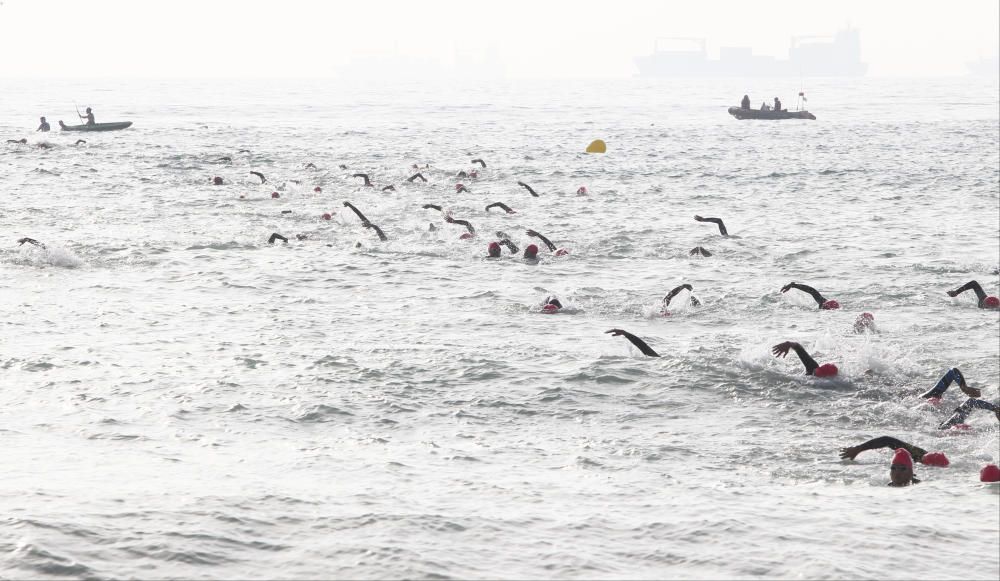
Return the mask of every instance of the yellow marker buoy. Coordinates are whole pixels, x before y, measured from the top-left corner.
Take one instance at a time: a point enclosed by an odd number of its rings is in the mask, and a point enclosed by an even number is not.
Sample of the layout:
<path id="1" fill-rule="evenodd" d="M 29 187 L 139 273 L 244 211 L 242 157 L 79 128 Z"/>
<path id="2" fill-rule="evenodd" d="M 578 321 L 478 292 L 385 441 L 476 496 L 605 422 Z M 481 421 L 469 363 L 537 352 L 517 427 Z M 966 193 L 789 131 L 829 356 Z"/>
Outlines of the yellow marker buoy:
<path id="1" fill-rule="evenodd" d="M 602 140 L 598 139 L 590 143 L 586 149 L 586 153 L 606 153 L 606 143 Z"/>

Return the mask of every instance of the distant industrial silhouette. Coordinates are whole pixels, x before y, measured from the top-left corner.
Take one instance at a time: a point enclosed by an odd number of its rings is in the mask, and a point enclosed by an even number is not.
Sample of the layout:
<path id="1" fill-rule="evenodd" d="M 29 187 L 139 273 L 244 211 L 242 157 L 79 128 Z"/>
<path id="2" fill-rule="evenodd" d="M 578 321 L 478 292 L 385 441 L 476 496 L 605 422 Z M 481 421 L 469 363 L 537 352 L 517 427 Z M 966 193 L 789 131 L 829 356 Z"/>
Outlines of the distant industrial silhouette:
<path id="1" fill-rule="evenodd" d="M 754 55 L 751 47 L 721 47 L 719 60 L 709 60 L 707 53 L 707 41 L 702 38 L 679 38 L 657 39 L 653 54 L 634 59 L 642 77 L 686 77 L 755 76 L 862 76 L 866 73 L 868 65 L 860 61 L 860 35 L 858 29 L 848 28 L 837 32 L 833 37 L 801 36 L 793 37 L 787 61 L 768 56 Z M 699 44 L 698 50 L 659 50 L 659 39 Z"/>

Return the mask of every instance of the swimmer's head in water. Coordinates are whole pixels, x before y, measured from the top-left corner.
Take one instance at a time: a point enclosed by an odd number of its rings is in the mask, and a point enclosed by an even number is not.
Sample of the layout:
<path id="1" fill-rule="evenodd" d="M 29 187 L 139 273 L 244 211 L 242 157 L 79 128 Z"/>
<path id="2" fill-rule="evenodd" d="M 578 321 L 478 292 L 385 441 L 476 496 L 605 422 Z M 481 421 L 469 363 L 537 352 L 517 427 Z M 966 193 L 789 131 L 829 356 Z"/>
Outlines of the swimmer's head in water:
<path id="1" fill-rule="evenodd" d="M 928 452 L 921 459 L 921 463 L 925 465 L 939 467 L 943 468 L 949 466 L 950 463 L 944 453 L 940 452 Z"/>
<path id="2" fill-rule="evenodd" d="M 854 332 L 861 333 L 868 330 L 873 330 L 875 326 L 873 313 L 865 312 L 859 315 L 854 324 Z"/>
<path id="3" fill-rule="evenodd" d="M 821 309 L 828 310 L 833 310 L 841 308 L 839 302 L 834 299 L 828 299 L 821 305 Z"/>
<path id="4" fill-rule="evenodd" d="M 569 251 L 563 248 L 562 248 L 555 250 L 555 256 L 564 256 L 570 253 L 569 252 Z"/>
<path id="5" fill-rule="evenodd" d="M 276 191 L 271 193 L 271 198 L 276 199 L 280 198 L 280 194 Z"/>
<path id="6" fill-rule="evenodd" d="M 317 193 L 321 193 L 322 192 L 322 188 L 318 186 L 316 186 L 313 191 Z"/>
<path id="7" fill-rule="evenodd" d="M 890 468 L 890 477 L 892 485 L 897 486 L 904 486 L 911 483 L 913 476 L 913 462 L 910 454 L 905 448 L 900 448 L 895 451 Z"/>
<path id="8" fill-rule="evenodd" d="M 462 240 L 466 240 L 471 239 L 475 236 L 471 233 L 468 232 L 464 233 L 458 237 Z"/>
<path id="9" fill-rule="evenodd" d="M 980 481 L 988 483 L 995 482 L 1000 482 L 1000 467 L 993 464 L 988 464 L 981 469 L 980 474 Z"/>
<path id="10" fill-rule="evenodd" d="M 580 186 L 582 187 L 579 187 L 576 193 L 579 195 L 585 195 L 589 192 L 585 186 Z"/>
<path id="11" fill-rule="evenodd" d="M 815 369 L 814 374 L 817 377 L 825 378 L 826 377 L 832 377 L 837 375 L 839 371 L 836 365 L 831 363 L 828 363 L 821 365 Z"/>
<path id="12" fill-rule="evenodd" d="M 529 259 L 533 259 L 537 258 L 538 247 L 533 244 L 529 244 L 525 249 L 523 254 L 523 258 Z"/>
<path id="13" fill-rule="evenodd" d="M 547 313 L 553 313 L 557 312 L 560 308 L 556 305 L 551 303 L 544 305 L 542 308 L 542 312 Z"/>
<path id="14" fill-rule="evenodd" d="M 460 183 L 459 183 L 455 185 L 456 192 L 457 191 L 459 191 L 465 187 L 464 184 Z"/>
<path id="15" fill-rule="evenodd" d="M 322 217 L 323 220 L 330 220 L 332 219 L 332 215 L 329 213 L 323 213 L 321 217 Z"/>
<path id="16" fill-rule="evenodd" d="M 1000 298 L 993 296 L 988 296 L 983 300 L 984 307 L 991 308 L 1000 308 Z"/>
<path id="17" fill-rule="evenodd" d="M 217 176 L 212 179 L 214 185 L 223 185 L 223 178 Z"/>
<path id="18" fill-rule="evenodd" d="M 501 253 L 501 245 L 497 242 L 491 242 L 488 247 L 488 255 L 491 257 L 500 257 Z"/>

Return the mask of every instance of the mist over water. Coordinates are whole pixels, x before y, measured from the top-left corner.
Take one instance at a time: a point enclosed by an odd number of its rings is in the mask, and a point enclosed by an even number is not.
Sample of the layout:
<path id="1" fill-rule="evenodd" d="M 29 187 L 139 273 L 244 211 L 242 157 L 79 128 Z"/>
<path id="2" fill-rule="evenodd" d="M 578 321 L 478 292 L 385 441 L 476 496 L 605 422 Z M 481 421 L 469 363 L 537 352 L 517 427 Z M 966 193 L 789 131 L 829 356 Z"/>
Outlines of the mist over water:
<path id="1" fill-rule="evenodd" d="M 935 409 L 918 396 L 957 365 L 988 402 L 998 399 L 1000 319 L 966 295 L 951 299 L 944 292 L 974 278 L 995 296 L 1000 262 L 1000 92 L 995 81 L 745 80 L 351 85 L 332 82 L 1 82 L 0 134 L 32 145 L 0 144 L 0 437 L 7 455 L 0 493 L 0 572 L 12 578 L 888 578 L 996 578 L 1000 573 L 1000 495 L 977 480 L 981 466 L 1000 460 L 997 418 L 979 411 L 964 433 L 936 429 L 965 398 L 954 388 Z M 883 434 L 949 455 L 948 469 L 917 466 L 918 486 L 888 489 L 888 450 L 841 462 L 837 450 Z M 777 95 L 791 109 L 801 88 L 817 121 L 737 122 L 725 112 L 749 91 L 754 106 Z M 485 261 L 486 246 L 503 230 L 523 249 L 531 228 L 570 253 L 528 264 L 517 257 Z M 133 129 L 109 133 L 32 133 L 39 115 L 74 122 L 73 100 L 94 108 L 98 122 L 132 120 Z M 832 381 L 806 377 L 796 358 L 775 359 L 768 348 L 784 340 L 800 341 L 820 363 L 835 362 L 842 373 Z M 791 280 L 812 285 L 843 308 L 820 312 L 806 294 L 778 290 Z M 438 204 L 474 225 L 479 237 L 469 242 L 424 203 Z M 663 357 L 645 358 L 610 328 L 623 328 L 643 338 Z M 686 281 L 702 304 L 691 308 L 682 292 L 661 317 L 662 296 Z M 353 203 L 390 237 L 382 244 L 343 204 Z M 851 324 L 862 311 L 874 313 L 878 333 L 855 335 Z M 546 295 L 556 295 L 568 309 L 552 316 L 539 313 Z M 477 179 L 455 178 L 475 157 L 487 161 Z M 731 238 L 692 216 L 723 217 Z M 609 144 L 605 156 L 581 153 L 597 137 Z M 23 235 L 41 240 L 47 248 L 15 245 Z M 355 172 L 369 173 L 377 188 L 362 188 Z M 417 163 L 429 183 L 407 183 Z M 516 212 L 483 211 L 497 200 Z M 269 246 L 272 231 L 291 239 Z M 714 256 L 689 256 L 698 245 Z"/>

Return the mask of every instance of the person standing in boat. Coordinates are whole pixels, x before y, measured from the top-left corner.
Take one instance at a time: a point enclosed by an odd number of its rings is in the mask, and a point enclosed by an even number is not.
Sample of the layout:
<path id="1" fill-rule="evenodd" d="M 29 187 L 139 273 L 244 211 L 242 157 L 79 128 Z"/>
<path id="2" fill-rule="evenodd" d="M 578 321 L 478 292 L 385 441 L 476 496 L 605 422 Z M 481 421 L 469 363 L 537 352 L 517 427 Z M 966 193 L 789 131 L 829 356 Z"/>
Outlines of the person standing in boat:
<path id="1" fill-rule="evenodd" d="M 43 115 L 40 119 L 40 125 L 36 131 L 46 132 L 50 131 L 50 126 Z"/>
<path id="2" fill-rule="evenodd" d="M 95 125 L 95 116 L 90 107 L 86 107 L 86 116 L 80 115 L 81 120 L 86 119 L 86 125 L 90 126 Z"/>
<path id="3" fill-rule="evenodd" d="M 778 97 L 774 97 L 774 111 L 779 112 L 782 110 L 781 107 L 781 102 Z"/>
<path id="4" fill-rule="evenodd" d="M 751 105 L 751 102 L 749 96 L 745 94 L 741 102 L 741 108 L 745 110 L 749 110 Z"/>

